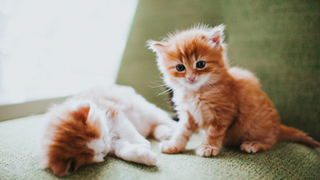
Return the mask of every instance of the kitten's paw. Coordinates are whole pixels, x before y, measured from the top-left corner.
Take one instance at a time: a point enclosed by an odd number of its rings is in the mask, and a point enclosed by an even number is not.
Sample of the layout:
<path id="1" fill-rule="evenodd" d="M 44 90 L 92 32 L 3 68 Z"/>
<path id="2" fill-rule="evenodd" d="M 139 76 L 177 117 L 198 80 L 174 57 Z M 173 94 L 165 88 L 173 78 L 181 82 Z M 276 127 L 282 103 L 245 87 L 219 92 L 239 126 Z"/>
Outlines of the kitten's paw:
<path id="1" fill-rule="evenodd" d="M 155 128 L 153 136 L 158 140 L 167 140 L 171 137 L 173 133 L 173 129 L 165 125 L 159 125 Z"/>
<path id="2" fill-rule="evenodd" d="M 173 141 L 164 141 L 159 144 L 159 149 L 160 147 L 161 152 L 169 154 L 174 154 L 179 153 L 185 151 L 185 146 L 182 145 Z"/>
<path id="3" fill-rule="evenodd" d="M 152 166 L 156 165 L 157 161 L 157 155 L 155 153 L 148 149 L 143 148 L 139 148 L 137 155 L 137 159 L 138 163 L 144 164 L 150 166 Z"/>
<path id="4" fill-rule="evenodd" d="M 151 145 L 149 141 L 145 139 L 144 139 L 139 142 L 137 144 L 142 147 L 150 150 L 151 149 Z"/>
<path id="5" fill-rule="evenodd" d="M 241 150 L 246 152 L 249 153 L 255 153 L 259 151 L 265 151 L 271 148 L 264 147 L 266 146 L 262 143 L 255 141 L 249 142 L 251 141 L 245 141 L 241 144 L 240 148 Z"/>
<path id="6" fill-rule="evenodd" d="M 104 156 L 105 158 L 106 154 L 101 154 L 103 153 L 96 155 L 95 155 L 93 159 L 94 164 L 95 163 L 98 163 L 104 161 Z"/>
<path id="7" fill-rule="evenodd" d="M 207 145 L 203 145 L 199 146 L 196 150 L 196 154 L 203 157 L 215 156 L 218 155 L 219 151 L 219 148 Z"/>

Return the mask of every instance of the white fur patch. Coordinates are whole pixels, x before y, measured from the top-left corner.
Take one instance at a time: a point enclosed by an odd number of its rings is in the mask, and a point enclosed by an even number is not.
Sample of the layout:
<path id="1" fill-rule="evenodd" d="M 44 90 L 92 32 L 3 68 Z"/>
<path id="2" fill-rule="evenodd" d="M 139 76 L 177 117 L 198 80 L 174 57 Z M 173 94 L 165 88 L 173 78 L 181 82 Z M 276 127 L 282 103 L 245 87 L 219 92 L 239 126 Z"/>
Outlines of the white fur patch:
<path id="1" fill-rule="evenodd" d="M 91 142 L 87 143 L 87 147 L 95 151 L 95 154 L 98 154 L 102 153 L 105 147 L 105 145 L 102 139 L 97 139 L 93 140 Z"/>
<path id="2" fill-rule="evenodd" d="M 185 86 L 188 90 L 196 91 L 207 82 L 210 76 L 209 74 L 205 75 L 198 76 L 195 78 L 196 82 L 196 83 L 191 84 L 187 82 L 189 81 L 185 78 L 181 80 L 178 81 Z"/>

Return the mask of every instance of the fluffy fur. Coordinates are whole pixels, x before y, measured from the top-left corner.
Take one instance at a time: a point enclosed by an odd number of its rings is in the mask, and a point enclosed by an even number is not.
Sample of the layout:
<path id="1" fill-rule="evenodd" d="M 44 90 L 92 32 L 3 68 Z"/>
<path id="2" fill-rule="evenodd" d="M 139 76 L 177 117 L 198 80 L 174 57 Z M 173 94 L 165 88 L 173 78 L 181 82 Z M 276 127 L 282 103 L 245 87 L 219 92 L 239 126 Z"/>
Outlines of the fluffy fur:
<path id="1" fill-rule="evenodd" d="M 196 149 L 196 154 L 200 156 L 216 156 L 219 152 L 221 146 L 240 146 L 241 150 L 250 153 L 255 153 L 259 151 L 266 151 L 272 148 L 278 140 L 285 140 L 301 142 L 312 147 L 319 147 L 320 143 L 307 136 L 306 134 L 296 129 L 289 127 L 280 124 L 280 119 L 277 112 L 272 103 L 261 89 L 259 81 L 251 72 L 237 67 L 229 68 L 226 53 L 226 45 L 223 41 L 224 37 L 223 35 L 224 25 L 220 25 L 213 28 L 206 26 L 199 25 L 184 31 L 178 32 L 171 34 L 161 42 L 150 40 L 147 45 L 157 54 L 157 60 L 158 66 L 163 75 L 164 81 L 168 87 L 173 88 L 173 96 L 172 100 L 176 106 L 175 108 L 180 118 L 179 125 L 171 139 L 160 144 L 161 151 L 165 153 L 178 153 L 184 151 L 187 142 L 192 134 L 199 129 L 204 129 L 206 131 L 202 145 Z"/>
<path id="2" fill-rule="evenodd" d="M 101 89 L 97 88 L 82 92 L 68 99 L 62 104 L 53 106 L 46 114 L 46 121 L 41 144 L 41 150 L 40 163 L 43 168 L 50 168 L 55 175 L 62 176 L 66 175 L 69 169 L 77 169 L 81 166 L 101 162 L 107 154 L 112 154 L 127 161 L 131 161 L 151 166 L 156 164 L 157 158 L 155 153 L 150 150 L 150 143 L 143 137 L 152 136 L 159 140 L 166 140 L 172 135 L 176 122 L 171 119 L 166 112 L 149 103 L 141 96 L 135 93 L 134 89 L 129 87 L 115 85 L 105 89 Z"/>

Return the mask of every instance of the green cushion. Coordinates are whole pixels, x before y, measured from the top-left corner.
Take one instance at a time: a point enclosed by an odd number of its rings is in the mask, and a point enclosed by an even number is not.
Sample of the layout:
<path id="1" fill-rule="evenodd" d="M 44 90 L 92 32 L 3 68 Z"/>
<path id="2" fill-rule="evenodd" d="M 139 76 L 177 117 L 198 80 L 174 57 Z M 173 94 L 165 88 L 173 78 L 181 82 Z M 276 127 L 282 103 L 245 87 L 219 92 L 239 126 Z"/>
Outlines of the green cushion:
<path id="1" fill-rule="evenodd" d="M 201 134 L 195 134 L 188 143 L 186 152 L 181 154 L 173 155 L 169 155 L 160 153 L 158 147 L 158 143 L 155 139 L 150 139 L 153 151 L 157 152 L 158 158 L 157 166 L 150 167 L 122 160 L 115 157 L 106 157 L 104 162 L 80 168 L 75 172 L 71 173 L 62 179 L 110 179 L 161 179 L 165 180 L 172 179 L 231 179 L 320 179 L 320 149 L 312 149 L 300 144 L 283 142 L 277 144 L 271 151 L 254 154 L 247 154 L 242 152 L 238 149 L 222 149 L 221 153 L 216 157 L 203 158 L 195 155 L 195 148 L 201 144 L 202 138 Z M 38 140 L 42 132 L 41 127 L 44 119 L 44 115 L 37 115 L 23 118 L 0 122 L 0 179 L 60 179 L 49 170 L 40 170 L 38 164 Z"/>
<path id="2" fill-rule="evenodd" d="M 117 83 L 132 86 L 149 101 L 164 109 L 169 110 L 167 95 L 156 96 L 165 89 L 152 87 L 163 84 L 155 62 L 155 56 L 146 46 L 147 39 L 161 40 L 168 32 L 172 32 L 176 29 L 184 29 L 200 22 L 214 26 L 222 23 L 226 24 L 226 41 L 228 45 L 228 55 L 231 66 L 240 66 L 255 73 L 261 81 L 264 90 L 273 102 L 279 113 L 283 124 L 301 129 L 320 142 L 320 65 L 319 61 L 320 53 L 320 0 L 281 0 L 236 0 L 217 0 L 213 1 L 203 0 L 160 0 L 140 0 L 124 54 L 118 77 Z"/>

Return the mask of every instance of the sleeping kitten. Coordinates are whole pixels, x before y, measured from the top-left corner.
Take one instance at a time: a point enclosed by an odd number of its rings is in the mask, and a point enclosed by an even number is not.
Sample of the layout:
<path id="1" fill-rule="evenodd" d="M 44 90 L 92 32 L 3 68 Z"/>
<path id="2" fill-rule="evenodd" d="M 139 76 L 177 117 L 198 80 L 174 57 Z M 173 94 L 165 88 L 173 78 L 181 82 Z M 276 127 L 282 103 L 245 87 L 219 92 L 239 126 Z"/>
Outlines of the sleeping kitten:
<path id="1" fill-rule="evenodd" d="M 159 140 L 166 140 L 172 135 L 176 122 L 171 119 L 166 112 L 149 103 L 141 96 L 135 93 L 134 88 L 115 85 L 105 89 L 93 89 L 82 92 L 68 99 L 62 104 L 53 106 L 46 114 L 46 122 L 41 143 L 41 153 L 40 162 L 43 168 L 50 168 L 57 176 L 63 176 L 67 174 L 69 168 L 75 170 L 84 165 L 101 162 L 107 154 L 112 154 L 125 160 L 152 166 L 156 164 L 157 158 L 155 153 L 151 151 L 150 143 L 144 137 L 152 136 Z"/>
<path id="2" fill-rule="evenodd" d="M 196 154 L 200 156 L 216 156 L 219 152 L 221 145 L 228 146 L 240 146 L 241 150 L 250 153 L 255 153 L 259 151 L 266 151 L 272 148 L 278 140 L 297 141 L 308 145 L 312 147 L 319 147 L 320 143 L 307 136 L 308 135 L 296 129 L 289 127 L 280 124 L 280 119 L 277 112 L 272 103 L 260 88 L 259 80 L 249 71 L 237 67 L 229 68 L 226 53 L 226 44 L 223 43 L 223 35 L 224 25 L 220 25 L 213 28 L 206 26 L 199 26 L 183 31 L 171 34 L 161 42 L 157 42 L 152 40 L 148 42 L 149 47 L 157 54 L 157 60 L 158 66 L 164 77 L 164 81 L 168 87 L 173 89 L 173 100 L 176 106 L 176 110 L 180 119 L 179 124 L 171 139 L 160 144 L 160 148 L 162 152 L 171 154 L 185 151 L 186 144 L 192 134 L 200 129 L 206 130 L 205 136 L 202 145 L 196 149 Z"/>

